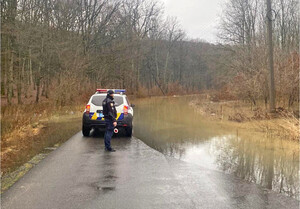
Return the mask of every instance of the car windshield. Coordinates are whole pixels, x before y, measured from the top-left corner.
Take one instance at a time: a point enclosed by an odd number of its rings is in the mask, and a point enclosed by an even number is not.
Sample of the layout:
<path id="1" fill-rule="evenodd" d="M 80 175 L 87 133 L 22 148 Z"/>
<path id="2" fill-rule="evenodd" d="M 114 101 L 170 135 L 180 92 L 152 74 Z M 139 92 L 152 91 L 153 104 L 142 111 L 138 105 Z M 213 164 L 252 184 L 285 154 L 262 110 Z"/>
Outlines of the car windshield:
<path id="1" fill-rule="evenodd" d="M 93 97 L 91 103 L 97 106 L 102 106 L 102 103 L 103 101 L 106 97 L 106 95 L 96 95 L 94 96 Z M 123 104 L 123 100 L 122 96 L 115 96 L 114 99 L 116 106 L 118 106 L 122 104 Z"/>

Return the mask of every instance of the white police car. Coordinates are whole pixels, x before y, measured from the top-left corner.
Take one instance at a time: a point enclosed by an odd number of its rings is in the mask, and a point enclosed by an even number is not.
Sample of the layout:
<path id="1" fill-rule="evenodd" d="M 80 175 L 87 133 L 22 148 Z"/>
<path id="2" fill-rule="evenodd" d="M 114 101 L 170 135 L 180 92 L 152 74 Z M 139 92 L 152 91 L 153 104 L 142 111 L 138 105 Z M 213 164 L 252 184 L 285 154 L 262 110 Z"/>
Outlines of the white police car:
<path id="1" fill-rule="evenodd" d="M 89 101 L 86 106 L 85 110 L 83 114 L 82 127 L 82 132 L 84 136 L 89 136 L 91 128 L 96 128 L 100 130 L 105 130 L 105 120 L 102 111 L 103 111 L 102 102 L 106 97 L 108 89 L 97 89 L 96 94 L 92 95 Z M 132 133 L 133 107 L 134 105 L 130 103 L 125 93 L 125 89 L 113 89 L 114 93 L 114 97 L 115 105 L 117 112 L 117 130 L 121 128 L 125 130 L 126 136 L 131 137 Z"/>

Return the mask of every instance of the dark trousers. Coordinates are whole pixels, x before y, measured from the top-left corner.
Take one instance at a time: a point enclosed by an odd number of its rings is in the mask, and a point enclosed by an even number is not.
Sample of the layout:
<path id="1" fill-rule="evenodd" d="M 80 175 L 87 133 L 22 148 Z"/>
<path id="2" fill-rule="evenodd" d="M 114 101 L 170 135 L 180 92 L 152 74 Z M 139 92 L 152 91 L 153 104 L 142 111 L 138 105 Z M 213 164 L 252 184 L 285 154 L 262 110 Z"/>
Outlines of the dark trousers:
<path id="1" fill-rule="evenodd" d="M 105 148 L 107 149 L 111 149 L 111 143 L 110 143 L 113 133 L 114 128 L 113 123 L 113 121 L 109 119 L 105 119 L 106 125 L 106 131 L 104 137 Z"/>

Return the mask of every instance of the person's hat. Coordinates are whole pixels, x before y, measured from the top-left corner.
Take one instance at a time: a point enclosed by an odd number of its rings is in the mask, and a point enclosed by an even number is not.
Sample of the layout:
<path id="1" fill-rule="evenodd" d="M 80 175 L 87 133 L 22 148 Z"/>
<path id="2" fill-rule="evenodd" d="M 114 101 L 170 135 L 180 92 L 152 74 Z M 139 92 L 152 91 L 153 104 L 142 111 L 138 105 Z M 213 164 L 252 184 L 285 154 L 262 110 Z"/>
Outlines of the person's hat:
<path id="1" fill-rule="evenodd" d="M 112 90 L 108 90 L 107 93 L 109 95 L 114 94 L 114 91 Z"/>

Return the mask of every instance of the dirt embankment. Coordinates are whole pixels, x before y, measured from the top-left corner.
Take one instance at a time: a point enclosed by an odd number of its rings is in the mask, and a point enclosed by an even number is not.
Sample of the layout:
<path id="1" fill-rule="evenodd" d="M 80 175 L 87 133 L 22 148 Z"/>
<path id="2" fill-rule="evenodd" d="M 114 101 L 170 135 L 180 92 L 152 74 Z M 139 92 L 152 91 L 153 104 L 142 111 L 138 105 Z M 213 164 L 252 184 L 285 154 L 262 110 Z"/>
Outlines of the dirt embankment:
<path id="1" fill-rule="evenodd" d="M 274 135 L 281 138 L 291 140 L 299 140 L 299 112 L 297 108 L 293 108 L 296 110 L 287 110 L 283 108 L 277 108 L 275 113 L 269 113 L 266 108 L 263 107 L 263 105 L 251 106 L 249 103 L 241 101 L 223 101 L 217 102 L 209 101 L 208 97 L 206 98 L 201 98 L 193 100 L 189 104 L 195 109 L 197 113 L 212 120 L 216 120 L 228 125 L 263 132 L 269 135 Z"/>

